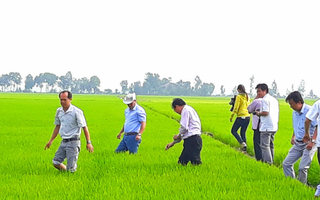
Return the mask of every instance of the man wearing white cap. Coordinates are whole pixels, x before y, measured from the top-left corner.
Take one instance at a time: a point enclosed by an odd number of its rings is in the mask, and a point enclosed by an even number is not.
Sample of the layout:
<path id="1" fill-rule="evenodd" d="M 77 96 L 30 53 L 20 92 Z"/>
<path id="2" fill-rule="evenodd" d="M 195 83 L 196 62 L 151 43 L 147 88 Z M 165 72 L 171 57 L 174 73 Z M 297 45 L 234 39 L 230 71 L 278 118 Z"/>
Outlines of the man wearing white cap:
<path id="1" fill-rule="evenodd" d="M 144 109 L 139 105 L 137 104 L 136 99 L 136 93 L 132 93 L 127 95 L 127 96 L 123 98 L 123 103 L 127 104 L 128 108 L 125 109 L 125 122 L 120 132 L 117 136 L 118 139 L 121 139 L 122 134 L 124 133 L 124 136 L 120 143 L 115 151 L 117 153 L 129 151 L 129 153 L 133 153 L 131 154 L 137 153 L 139 145 L 140 145 L 141 141 L 141 136 L 143 133 L 145 129 L 146 125 L 146 113 Z"/>

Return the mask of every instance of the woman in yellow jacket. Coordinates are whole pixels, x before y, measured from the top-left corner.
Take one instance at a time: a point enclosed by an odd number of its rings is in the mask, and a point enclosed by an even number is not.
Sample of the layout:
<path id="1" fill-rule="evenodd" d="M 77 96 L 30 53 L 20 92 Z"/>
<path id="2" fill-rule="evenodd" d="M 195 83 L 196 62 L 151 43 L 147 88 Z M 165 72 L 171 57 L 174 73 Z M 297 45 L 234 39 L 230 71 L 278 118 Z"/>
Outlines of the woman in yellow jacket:
<path id="1" fill-rule="evenodd" d="M 236 97 L 234 108 L 231 115 L 230 120 L 231 123 L 233 120 L 233 116 L 237 114 L 237 117 L 232 127 L 231 132 L 237 140 L 241 145 L 243 151 L 246 151 L 246 146 L 247 148 L 246 141 L 246 131 L 250 121 L 250 115 L 247 109 L 250 103 L 250 98 L 247 93 L 246 94 L 245 88 L 241 83 L 237 88 L 238 93 L 239 93 Z M 240 137 L 238 133 L 239 128 L 241 128 L 240 135 Z"/>

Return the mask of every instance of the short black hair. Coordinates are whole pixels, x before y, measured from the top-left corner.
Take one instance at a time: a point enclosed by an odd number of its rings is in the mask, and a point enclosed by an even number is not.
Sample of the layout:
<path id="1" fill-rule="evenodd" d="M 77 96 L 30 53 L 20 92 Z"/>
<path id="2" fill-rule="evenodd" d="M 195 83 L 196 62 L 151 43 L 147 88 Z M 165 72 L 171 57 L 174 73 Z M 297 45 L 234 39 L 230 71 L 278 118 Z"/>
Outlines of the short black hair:
<path id="1" fill-rule="evenodd" d="M 255 89 L 261 89 L 262 91 L 266 91 L 266 93 L 269 93 L 268 85 L 264 83 L 260 84 L 258 84 Z"/>
<path id="2" fill-rule="evenodd" d="M 304 104 L 304 101 L 300 92 L 298 91 L 293 91 L 295 92 L 291 92 L 287 97 L 285 101 L 288 102 L 290 100 L 292 100 L 296 103 L 298 103 L 300 100 L 301 104 Z"/>
<path id="3" fill-rule="evenodd" d="M 68 99 L 72 99 L 72 93 L 70 91 L 64 90 L 65 91 L 61 91 L 59 94 L 59 99 L 62 93 L 66 93 L 67 91 L 68 95 Z"/>
<path id="4" fill-rule="evenodd" d="M 173 109 L 177 107 L 175 106 L 182 106 L 186 105 L 186 103 L 183 99 L 179 98 L 174 98 L 172 103 L 172 107 Z"/>

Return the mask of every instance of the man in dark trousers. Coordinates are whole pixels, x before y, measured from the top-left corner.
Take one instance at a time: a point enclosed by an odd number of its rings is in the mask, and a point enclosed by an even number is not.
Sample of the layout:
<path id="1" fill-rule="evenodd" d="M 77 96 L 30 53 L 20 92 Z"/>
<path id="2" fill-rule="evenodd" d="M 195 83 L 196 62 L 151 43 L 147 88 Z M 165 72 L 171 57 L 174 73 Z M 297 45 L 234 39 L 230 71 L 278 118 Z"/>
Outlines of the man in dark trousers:
<path id="1" fill-rule="evenodd" d="M 166 145 L 166 150 L 167 150 L 182 140 L 184 139 L 183 150 L 179 158 L 178 164 L 187 165 L 190 160 L 192 165 L 197 165 L 202 164 L 200 154 L 202 148 L 201 127 L 201 122 L 199 117 L 197 113 L 191 106 L 187 105 L 183 100 L 179 98 L 175 98 L 172 103 L 172 107 L 176 113 L 181 115 L 179 134 L 174 136 L 174 141 Z"/>

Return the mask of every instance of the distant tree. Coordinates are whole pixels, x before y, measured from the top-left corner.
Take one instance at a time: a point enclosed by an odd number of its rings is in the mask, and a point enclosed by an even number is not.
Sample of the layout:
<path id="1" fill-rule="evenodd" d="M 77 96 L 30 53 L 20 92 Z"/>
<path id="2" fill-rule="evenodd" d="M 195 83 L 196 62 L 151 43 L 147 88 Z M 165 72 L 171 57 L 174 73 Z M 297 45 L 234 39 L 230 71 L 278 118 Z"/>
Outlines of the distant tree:
<path id="1" fill-rule="evenodd" d="M 135 92 L 137 94 L 142 94 L 142 86 L 140 81 L 135 81 L 137 82 L 132 83 L 129 89 L 129 92 Z"/>
<path id="2" fill-rule="evenodd" d="M 6 90 L 10 85 L 10 76 L 7 74 L 5 74 L 1 76 L 0 79 L 0 86 L 2 89 L 2 91 L 6 91 Z"/>
<path id="3" fill-rule="evenodd" d="M 68 71 L 65 76 L 60 76 L 59 79 L 60 80 L 58 85 L 63 89 L 61 90 L 71 90 L 73 84 L 73 80 L 72 73 L 69 71 Z"/>
<path id="4" fill-rule="evenodd" d="M 90 92 L 92 89 L 91 85 L 90 83 L 89 85 L 90 81 L 88 78 L 84 77 L 80 79 L 80 93 L 90 93 Z"/>
<path id="5" fill-rule="evenodd" d="M 28 74 L 25 81 L 25 90 L 26 92 L 30 92 L 31 91 L 35 84 L 35 82 L 32 75 L 30 74 Z"/>
<path id="6" fill-rule="evenodd" d="M 80 79 L 74 79 L 73 81 L 73 85 L 71 89 L 72 92 L 75 93 L 87 93 L 92 92 L 92 87 L 90 83 L 90 80 L 88 78 L 84 77 Z"/>
<path id="7" fill-rule="evenodd" d="M 120 82 L 121 90 L 122 94 L 126 94 L 128 91 L 128 81 L 126 80 L 124 80 Z"/>
<path id="8" fill-rule="evenodd" d="M 271 88 L 269 90 L 269 94 L 273 96 L 277 96 L 275 97 L 279 96 L 278 91 L 277 84 L 275 80 L 272 82 Z"/>
<path id="9" fill-rule="evenodd" d="M 42 88 L 44 87 L 44 78 L 43 73 L 40 73 L 39 75 L 35 77 L 34 82 L 35 82 L 35 86 L 40 88 L 40 92 L 42 92 Z"/>
<path id="10" fill-rule="evenodd" d="M 80 93 L 81 91 L 80 90 L 81 80 L 79 79 L 73 79 L 71 88 L 71 92 L 74 93 Z"/>
<path id="11" fill-rule="evenodd" d="M 44 83 L 48 84 L 46 86 L 46 92 L 54 92 L 53 89 L 53 88 L 56 84 L 58 79 L 58 76 L 54 75 L 56 74 L 46 72 L 46 73 L 43 74 L 43 83 Z M 51 90 L 50 88 L 51 86 Z"/>
<path id="12" fill-rule="evenodd" d="M 199 89 L 201 87 L 202 83 L 202 82 L 199 76 L 196 76 L 195 81 L 195 91 Z"/>
<path id="13" fill-rule="evenodd" d="M 100 89 L 97 87 L 100 87 L 100 83 L 101 83 L 99 78 L 96 76 L 92 76 L 90 79 L 90 84 L 92 88 L 94 93 L 96 94 L 100 92 Z"/>
<path id="14" fill-rule="evenodd" d="M 304 97 L 305 89 L 305 81 L 303 80 L 302 79 L 298 88 L 298 90 Z"/>
<path id="15" fill-rule="evenodd" d="M 252 75 L 252 77 L 250 79 L 250 93 L 253 97 L 254 93 L 253 95 L 254 87 L 254 75 Z"/>
<path id="16" fill-rule="evenodd" d="M 198 89 L 199 92 L 197 93 L 201 96 L 211 96 L 213 92 L 215 87 L 213 83 L 203 83 L 200 88 L 201 89 Z"/>
<path id="17" fill-rule="evenodd" d="M 315 98 L 315 95 L 312 89 L 311 89 L 308 96 L 311 98 Z"/>
<path id="18" fill-rule="evenodd" d="M 161 85 L 164 85 L 172 82 L 172 78 L 170 77 L 168 78 L 163 78 L 161 81 Z"/>
<path id="19" fill-rule="evenodd" d="M 225 89 L 224 85 L 221 85 L 220 89 L 221 93 L 221 96 L 225 96 Z"/>
<path id="20" fill-rule="evenodd" d="M 172 92 L 171 90 L 170 94 L 173 95 L 184 95 L 188 96 L 193 94 L 193 92 L 191 86 L 191 82 L 189 81 L 185 81 L 181 80 L 179 81 L 175 84 L 175 88 L 174 85 L 171 85 Z M 196 94 L 199 95 L 201 94 Z"/>
<path id="21" fill-rule="evenodd" d="M 155 74 L 148 72 L 145 76 L 145 80 L 143 84 L 143 92 L 146 94 L 154 95 L 161 94 L 161 82 L 159 74 L 155 73 Z"/>
<path id="22" fill-rule="evenodd" d="M 13 90 L 11 91 L 15 91 L 17 86 L 21 84 L 22 77 L 21 77 L 20 73 L 16 72 L 10 72 L 9 75 L 10 85 L 14 86 L 13 87 Z"/>

